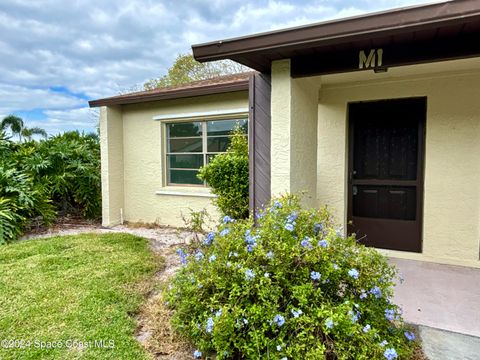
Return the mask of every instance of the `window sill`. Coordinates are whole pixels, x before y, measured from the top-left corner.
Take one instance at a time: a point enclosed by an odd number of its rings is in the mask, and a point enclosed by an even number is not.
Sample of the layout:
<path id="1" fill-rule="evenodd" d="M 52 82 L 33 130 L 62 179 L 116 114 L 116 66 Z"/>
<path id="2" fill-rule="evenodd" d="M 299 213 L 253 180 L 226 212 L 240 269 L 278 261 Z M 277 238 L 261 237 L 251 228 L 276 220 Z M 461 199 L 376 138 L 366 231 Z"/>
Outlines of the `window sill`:
<path id="1" fill-rule="evenodd" d="M 217 196 L 211 193 L 210 189 L 206 188 L 179 187 L 175 186 L 176 187 L 166 187 L 159 189 L 161 190 L 156 191 L 156 195 L 178 196 L 195 197 L 216 198 Z"/>

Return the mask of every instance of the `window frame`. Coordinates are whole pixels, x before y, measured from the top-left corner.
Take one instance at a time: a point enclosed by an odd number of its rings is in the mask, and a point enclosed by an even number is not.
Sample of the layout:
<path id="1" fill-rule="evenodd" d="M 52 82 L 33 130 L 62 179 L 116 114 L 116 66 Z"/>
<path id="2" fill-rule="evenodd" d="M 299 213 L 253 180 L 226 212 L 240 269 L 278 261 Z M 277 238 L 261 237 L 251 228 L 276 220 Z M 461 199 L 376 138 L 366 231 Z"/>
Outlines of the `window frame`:
<path id="1" fill-rule="evenodd" d="M 169 182 L 169 171 L 173 169 L 174 170 L 180 168 L 170 168 L 168 156 L 171 155 L 191 155 L 193 154 L 202 155 L 203 159 L 203 164 L 205 165 L 209 156 L 223 153 L 225 152 L 208 152 L 208 138 L 225 137 L 229 135 L 218 135 L 208 136 L 207 127 L 209 121 L 236 120 L 247 120 L 247 142 L 249 138 L 248 134 L 250 130 L 249 121 L 249 114 L 247 110 L 244 110 L 236 112 L 216 113 L 212 115 L 205 113 L 205 115 L 187 116 L 166 118 L 166 116 L 158 116 L 161 123 L 161 136 L 162 144 L 161 149 L 162 183 L 162 187 L 173 187 L 177 188 L 182 187 L 202 189 L 208 189 L 208 185 L 204 182 L 201 184 L 178 184 Z M 175 153 L 169 152 L 169 137 L 167 125 L 175 123 L 190 123 L 193 122 L 202 122 L 202 133 L 201 137 L 202 141 L 202 151 L 197 153 Z M 179 170 L 199 170 L 197 169 L 192 169 L 182 168 Z M 199 138 L 197 137 L 184 137 L 187 138 Z"/>

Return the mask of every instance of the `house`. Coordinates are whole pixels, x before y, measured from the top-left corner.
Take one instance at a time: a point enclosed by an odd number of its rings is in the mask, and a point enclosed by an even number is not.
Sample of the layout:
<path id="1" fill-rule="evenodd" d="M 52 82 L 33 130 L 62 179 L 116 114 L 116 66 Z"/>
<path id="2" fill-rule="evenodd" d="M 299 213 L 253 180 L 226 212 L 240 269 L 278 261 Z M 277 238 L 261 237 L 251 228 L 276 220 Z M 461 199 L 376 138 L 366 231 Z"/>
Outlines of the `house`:
<path id="1" fill-rule="evenodd" d="M 188 209 L 210 208 L 209 189 L 192 175 L 198 166 L 208 160 L 210 127 L 225 137 L 223 125 L 248 119 L 250 155 L 250 206 L 260 208 L 271 196 L 287 192 L 306 192 L 306 206 L 328 205 L 337 219 L 368 245 L 377 247 L 387 255 L 399 258 L 480 267 L 480 0 L 461 0 L 411 7 L 192 46 L 194 55 L 198 61 L 230 59 L 254 69 L 255 73 L 238 75 L 176 88 L 123 95 L 91 102 L 91 106 L 101 106 L 101 124 L 104 224 L 108 226 L 122 221 L 158 221 L 163 224 L 181 225 L 179 213 Z M 174 159 L 176 144 L 185 160 Z"/>

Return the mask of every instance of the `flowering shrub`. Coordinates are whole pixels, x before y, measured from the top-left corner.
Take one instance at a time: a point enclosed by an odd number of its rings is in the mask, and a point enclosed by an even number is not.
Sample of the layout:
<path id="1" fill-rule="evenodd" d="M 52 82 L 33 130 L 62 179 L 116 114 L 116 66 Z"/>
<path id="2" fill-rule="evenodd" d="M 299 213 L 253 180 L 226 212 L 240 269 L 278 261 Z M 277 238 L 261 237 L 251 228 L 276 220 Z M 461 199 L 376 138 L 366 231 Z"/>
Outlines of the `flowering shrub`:
<path id="1" fill-rule="evenodd" d="M 301 210 L 297 197 L 287 196 L 276 200 L 264 211 L 257 214 L 257 227 L 252 219 L 237 222 L 226 216 L 216 232 L 209 233 L 199 249 L 178 249 L 183 265 L 167 291 L 168 304 L 174 310 L 173 325 L 198 347 L 193 356 L 197 358 L 215 354 L 218 359 L 384 359 L 409 358 L 413 347 L 415 335 L 407 329 L 402 321 L 399 308 L 390 301 L 395 270 L 387 264 L 386 259 L 373 249 L 357 244 L 353 237 L 345 237 L 342 230 L 335 228 L 326 210 Z"/>

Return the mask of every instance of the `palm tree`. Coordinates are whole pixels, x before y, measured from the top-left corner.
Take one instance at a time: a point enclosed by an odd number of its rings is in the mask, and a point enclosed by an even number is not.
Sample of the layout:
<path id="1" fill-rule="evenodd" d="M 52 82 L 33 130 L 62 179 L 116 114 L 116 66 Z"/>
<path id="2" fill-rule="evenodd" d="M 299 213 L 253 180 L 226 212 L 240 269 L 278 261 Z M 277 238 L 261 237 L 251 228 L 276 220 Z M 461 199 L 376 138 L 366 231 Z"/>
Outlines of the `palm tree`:
<path id="1" fill-rule="evenodd" d="M 21 134 L 22 130 L 24 127 L 24 123 L 22 119 L 21 118 L 14 115 L 7 115 L 0 123 L 0 131 L 5 131 L 8 129 L 11 131 L 12 135 L 18 135 L 20 142 L 21 140 Z"/>
<path id="2" fill-rule="evenodd" d="M 29 128 L 25 126 L 23 121 L 20 117 L 13 115 L 9 115 L 3 119 L 0 123 L 0 131 L 4 131 L 9 129 L 12 135 L 17 135 L 19 139 L 19 142 L 22 142 L 22 139 L 31 140 L 33 135 L 39 135 L 44 138 L 47 138 L 48 135 L 44 129 L 36 127 Z"/>
<path id="3" fill-rule="evenodd" d="M 34 135 L 38 135 L 44 138 L 45 140 L 48 136 L 48 135 L 44 129 L 38 127 L 34 127 L 30 128 L 24 127 L 21 132 L 21 136 L 25 139 L 31 142 L 33 134 Z"/>

